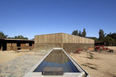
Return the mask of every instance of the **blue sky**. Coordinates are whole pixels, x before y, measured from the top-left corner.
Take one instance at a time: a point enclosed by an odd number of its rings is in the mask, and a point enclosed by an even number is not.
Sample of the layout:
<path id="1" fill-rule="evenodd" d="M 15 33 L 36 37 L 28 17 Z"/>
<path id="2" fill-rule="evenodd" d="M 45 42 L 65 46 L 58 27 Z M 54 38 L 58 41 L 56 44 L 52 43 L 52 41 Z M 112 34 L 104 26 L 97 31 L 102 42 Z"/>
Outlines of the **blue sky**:
<path id="1" fill-rule="evenodd" d="M 73 30 L 83 30 L 83 28 L 86 28 L 87 36 L 93 37 L 97 37 L 99 36 L 98 31 L 99 33 L 99 29 L 103 29 L 105 33 L 116 32 L 116 0 L 0 0 L 0 31 L 2 31 L 10 37 L 12 37 L 18 35 L 22 35 L 29 38 L 30 39 L 34 37 L 34 35 L 45 34 L 53 33 L 57 33 L 61 32 L 71 34 Z"/>

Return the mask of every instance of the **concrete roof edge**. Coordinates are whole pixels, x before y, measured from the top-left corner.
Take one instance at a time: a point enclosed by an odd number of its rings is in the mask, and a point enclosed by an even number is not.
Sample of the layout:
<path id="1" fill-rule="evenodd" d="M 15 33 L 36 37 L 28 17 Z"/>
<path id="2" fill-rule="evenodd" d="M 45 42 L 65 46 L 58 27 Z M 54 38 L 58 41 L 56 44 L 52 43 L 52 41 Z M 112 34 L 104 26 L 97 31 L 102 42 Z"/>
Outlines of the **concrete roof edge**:
<path id="1" fill-rule="evenodd" d="M 34 41 L 34 40 L 22 39 L 9 39 L 5 38 L 4 40 L 9 40 L 20 41 Z"/>
<path id="2" fill-rule="evenodd" d="M 59 33 L 55 33 L 45 34 L 35 35 L 36 36 L 45 35 L 49 35 L 52 34 L 50 35 L 55 34 L 67 34 L 65 33 L 61 33 L 63 32 Z"/>
<path id="3" fill-rule="evenodd" d="M 62 32 L 60 33 L 51 33 L 51 35 L 53 34 L 66 34 L 68 33 L 64 33 Z M 86 37 L 76 36 L 79 37 L 84 38 L 92 40 L 93 40 L 95 39 L 91 39 Z M 41 34 L 44 35 L 50 35 L 50 34 Z M 39 35 L 34 35 L 37 36 L 41 36 Z M 71 36 L 75 36 L 77 35 L 73 35 Z M 69 35 L 71 35 L 71 34 L 67 34 Z"/>

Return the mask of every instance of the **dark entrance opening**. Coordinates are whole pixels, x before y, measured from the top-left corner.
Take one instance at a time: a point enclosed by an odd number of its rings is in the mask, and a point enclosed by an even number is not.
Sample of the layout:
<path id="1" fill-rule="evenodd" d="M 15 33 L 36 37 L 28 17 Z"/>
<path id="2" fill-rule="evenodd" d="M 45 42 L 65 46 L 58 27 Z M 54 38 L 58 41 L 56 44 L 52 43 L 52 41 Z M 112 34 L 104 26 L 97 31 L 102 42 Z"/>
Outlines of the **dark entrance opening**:
<path id="1" fill-rule="evenodd" d="M 0 42 L 0 51 L 1 49 L 1 40 Z"/>
<path id="2" fill-rule="evenodd" d="M 17 46 L 19 51 L 21 48 L 20 47 L 20 43 L 18 41 Z"/>
<path id="3" fill-rule="evenodd" d="M 7 50 L 7 47 L 5 41 L 3 44 L 3 51 Z"/>
<path id="4" fill-rule="evenodd" d="M 32 43 L 29 43 L 29 46 L 32 46 Z"/>

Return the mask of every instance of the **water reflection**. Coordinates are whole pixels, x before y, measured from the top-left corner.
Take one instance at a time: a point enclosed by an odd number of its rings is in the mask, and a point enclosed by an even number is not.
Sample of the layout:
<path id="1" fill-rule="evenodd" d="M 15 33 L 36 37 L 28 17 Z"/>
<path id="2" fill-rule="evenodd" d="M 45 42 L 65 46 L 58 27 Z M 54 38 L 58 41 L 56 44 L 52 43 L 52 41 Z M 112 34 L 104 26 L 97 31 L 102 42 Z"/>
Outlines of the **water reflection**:
<path id="1" fill-rule="evenodd" d="M 34 71 L 35 72 L 42 72 L 45 67 L 61 67 L 62 68 L 64 72 L 80 72 L 78 70 L 70 60 L 65 54 L 62 50 L 53 50 L 45 59 Z"/>
<path id="2" fill-rule="evenodd" d="M 49 54 L 45 60 L 47 62 L 59 63 L 62 64 L 60 63 L 65 63 L 69 61 L 69 59 L 64 53 L 62 50 L 55 50 L 53 51 Z"/>

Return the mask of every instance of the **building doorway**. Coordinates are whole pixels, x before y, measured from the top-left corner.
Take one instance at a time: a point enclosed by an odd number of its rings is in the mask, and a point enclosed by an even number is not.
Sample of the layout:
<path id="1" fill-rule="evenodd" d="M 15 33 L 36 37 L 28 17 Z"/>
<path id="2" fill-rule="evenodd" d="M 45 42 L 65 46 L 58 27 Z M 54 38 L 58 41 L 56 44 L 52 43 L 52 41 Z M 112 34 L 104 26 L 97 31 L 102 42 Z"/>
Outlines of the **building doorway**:
<path id="1" fill-rule="evenodd" d="M 21 46 L 19 42 L 17 44 L 18 50 L 22 49 L 19 47 Z"/>
<path id="2" fill-rule="evenodd" d="M 7 47 L 5 41 L 3 44 L 3 51 L 7 50 Z"/>

